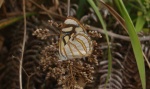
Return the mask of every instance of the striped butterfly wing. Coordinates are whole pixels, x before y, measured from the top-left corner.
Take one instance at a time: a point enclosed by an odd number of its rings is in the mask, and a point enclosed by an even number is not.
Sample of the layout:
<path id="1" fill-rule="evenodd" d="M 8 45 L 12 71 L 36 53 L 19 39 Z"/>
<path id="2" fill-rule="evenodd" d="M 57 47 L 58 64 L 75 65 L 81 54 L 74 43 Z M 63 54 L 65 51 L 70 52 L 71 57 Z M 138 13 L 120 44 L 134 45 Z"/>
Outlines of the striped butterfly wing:
<path id="1" fill-rule="evenodd" d="M 79 23 L 79 21 L 72 17 L 68 17 L 65 21 L 66 22 L 64 22 L 67 26 L 62 29 L 60 37 L 59 48 L 59 53 L 61 57 L 61 59 L 66 59 L 79 58 L 86 57 L 90 55 L 91 55 L 92 51 L 93 48 L 91 39 L 86 32 L 84 27 Z"/>

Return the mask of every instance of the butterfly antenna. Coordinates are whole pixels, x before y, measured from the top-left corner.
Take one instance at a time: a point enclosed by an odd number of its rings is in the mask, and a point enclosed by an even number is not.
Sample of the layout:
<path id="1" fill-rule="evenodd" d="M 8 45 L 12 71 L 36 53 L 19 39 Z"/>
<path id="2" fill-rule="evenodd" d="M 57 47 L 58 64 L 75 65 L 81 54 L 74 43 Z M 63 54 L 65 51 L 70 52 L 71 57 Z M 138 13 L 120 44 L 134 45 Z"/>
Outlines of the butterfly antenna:
<path id="1" fill-rule="evenodd" d="M 67 12 L 67 16 L 70 16 L 70 0 L 68 0 Z"/>

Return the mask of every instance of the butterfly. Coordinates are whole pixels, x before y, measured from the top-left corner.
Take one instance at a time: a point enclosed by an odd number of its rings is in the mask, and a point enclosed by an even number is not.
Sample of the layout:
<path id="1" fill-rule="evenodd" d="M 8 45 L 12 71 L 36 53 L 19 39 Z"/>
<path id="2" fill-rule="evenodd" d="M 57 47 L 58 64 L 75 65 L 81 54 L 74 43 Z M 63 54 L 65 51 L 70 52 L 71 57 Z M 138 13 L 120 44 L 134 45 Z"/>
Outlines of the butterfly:
<path id="1" fill-rule="evenodd" d="M 76 19 L 73 17 L 67 17 L 63 24 L 62 28 L 61 29 L 59 43 L 59 55 L 61 60 L 64 60 L 76 58 L 83 58 L 91 55 L 92 54 L 93 46 L 91 38 L 89 37 L 84 26 Z"/>

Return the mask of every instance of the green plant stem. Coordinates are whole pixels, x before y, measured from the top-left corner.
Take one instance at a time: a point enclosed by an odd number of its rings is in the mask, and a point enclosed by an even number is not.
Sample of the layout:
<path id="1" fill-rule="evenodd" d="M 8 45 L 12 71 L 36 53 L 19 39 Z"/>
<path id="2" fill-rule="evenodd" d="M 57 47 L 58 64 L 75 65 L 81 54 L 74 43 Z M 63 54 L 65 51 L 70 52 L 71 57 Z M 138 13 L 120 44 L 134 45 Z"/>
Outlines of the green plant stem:
<path id="1" fill-rule="evenodd" d="M 107 79 L 105 85 L 105 89 L 106 87 L 106 86 L 109 80 L 111 74 L 112 66 L 112 59 L 110 47 L 109 43 L 109 39 L 106 27 L 106 25 L 97 7 L 93 1 L 94 0 L 87 0 L 91 6 L 94 10 L 100 21 L 105 32 L 105 36 L 107 41 L 108 47 L 108 74 Z"/>

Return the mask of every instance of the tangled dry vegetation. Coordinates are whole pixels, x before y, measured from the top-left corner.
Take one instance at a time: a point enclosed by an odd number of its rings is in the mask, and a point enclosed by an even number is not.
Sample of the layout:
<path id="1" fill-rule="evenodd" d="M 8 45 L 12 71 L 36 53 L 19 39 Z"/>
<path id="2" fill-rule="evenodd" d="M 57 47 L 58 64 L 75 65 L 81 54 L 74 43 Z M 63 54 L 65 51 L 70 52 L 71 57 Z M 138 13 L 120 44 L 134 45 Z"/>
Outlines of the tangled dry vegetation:
<path id="1" fill-rule="evenodd" d="M 87 32 L 91 37 L 93 41 L 94 49 L 92 55 L 86 58 L 66 60 L 67 61 L 59 61 L 58 56 L 58 45 L 60 29 L 49 24 L 47 20 L 53 20 L 59 23 L 64 21 L 66 17 L 67 13 L 67 2 L 64 0 L 26 0 L 26 9 L 27 17 L 26 21 L 27 23 L 26 30 L 27 32 L 26 37 L 26 41 L 23 60 L 22 71 L 22 79 L 23 89 L 104 89 L 106 80 L 108 73 L 108 60 L 107 55 L 108 48 L 105 37 L 104 32 L 100 29 L 101 27 L 95 14 L 93 10 L 89 7 L 85 10 L 87 10 L 84 14 L 79 20 L 83 23 L 90 25 L 92 27 L 87 27 Z M 22 18 L 22 0 L 5 0 L 5 2 L 0 9 L 0 43 L 0 89 L 20 89 L 19 82 L 19 71 L 23 40 L 24 28 L 24 24 Z M 120 37 L 113 36 L 112 33 L 121 36 L 127 34 L 114 18 L 110 15 L 103 14 L 103 10 L 101 10 L 106 21 L 108 25 L 111 49 L 112 51 L 112 69 L 110 77 L 107 85 L 107 89 L 141 89 L 141 83 L 136 63 L 132 50 L 131 45 L 129 40 L 125 40 Z M 143 50 L 147 58 L 150 59 L 150 40 L 141 41 Z M 71 3 L 71 7 L 70 12 L 72 17 L 77 17 L 77 11 L 79 7 L 77 1 L 73 0 Z M 146 63 L 146 73 L 147 89 L 150 89 L 150 73 L 148 67 Z M 8 25 L 1 25 L 5 22 Z M 102 34 L 102 39 L 101 37 L 99 34 Z M 148 35 L 146 34 L 140 34 L 143 35 Z M 127 37 L 126 35 L 122 37 Z M 99 31 L 95 31 L 98 29 Z"/>

